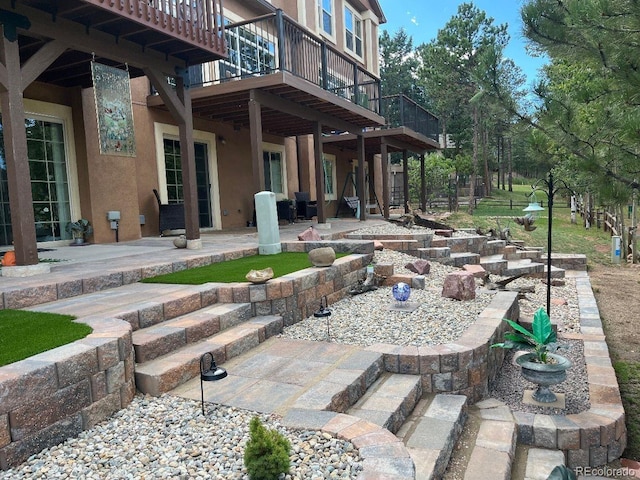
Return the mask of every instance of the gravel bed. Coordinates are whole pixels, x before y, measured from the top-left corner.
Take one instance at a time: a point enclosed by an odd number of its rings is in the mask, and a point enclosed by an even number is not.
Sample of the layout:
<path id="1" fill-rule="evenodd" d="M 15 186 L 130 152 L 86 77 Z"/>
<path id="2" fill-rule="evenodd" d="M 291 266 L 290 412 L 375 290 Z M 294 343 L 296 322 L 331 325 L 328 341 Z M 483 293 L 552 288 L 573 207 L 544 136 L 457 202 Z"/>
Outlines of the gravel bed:
<path id="1" fill-rule="evenodd" d="M 435 234 L 435 230 L 425 227 L 414 225 L 410 228 L 401 226 L 394 223 L 388 223 L 386 224 L 381 224 L 362 228 L 352 232 L 349 234 L 366 235 L 402 235 L 426 233 Z M 453 237 L 464 237 L 471 236 L 472 234 L 462 231 L 454 231 L 452 234 Z"/>
<path id="2" fill-rule="evenodd" d="M 358 452 L 351 443 L 339 440 L 326 433 L 311 431 L 291 431 L 281 426 L 277 417 L 229 407 L 207 405 L 206 417 L 202 416 L 199 402 L 166 395 L 158 398 L 137 395 L 127 409 L 121 410 L 109 420 L 57 446 L 44 450 L 16 468 L 0 473 L 1 479 L 60 479 L 75 478 L 103 480 L 120 479 L 249 480 L 243 463 L 244 447 L 249 437 L 249 422 L 257 414 L 268 429 L 277 429 L 291 441 L 291 468 L 288 474 L 281 475 L 279 479 L 355 479 L 362 470 L 362 462 Z"/>
<path id="3" fill-rule="evenodd" d="M 534 390 L 538 387 L 522 377 L 519 366 L 515 363 L 514 358 L 517 352 L 507 349 L 502 367 L 494 385 L 490 385 L 490 397 L 497 398 L 504 402 L 514 411 L 558 415 L 576 414 L 589 409 L 590 405 L 586 366 L 583 350 L 583 342 L 578 340 L 559 339 L 561 349 L 556 353 L 569 359 L 573 365 L 567 372 L 567 379 L 562 383 L 549 387 L 553 392 L 565 394 L 565 409 L 535 406 L 523 403 L 522 399 L 524 390 Z"/>
<path id="4" fill-rule="evenodd" d="M 389 310 L 395 304 L 390 287 L 379 287 L 377 290 L 347 297 L 329 306 L 332 314 L 328 317 L 329 327 L 329 339 L 334 342 L 353 345 L 368 346 L 379 343 L 385 343 L 406 346 L 434 345 L 453 342 L 461 336 L 469 325 L 475 322 L 478 316 L 489 304 L 495 292 L 480 291 L 474 300 L 460 301 L 442 297 L 441 294 L 444 277 L 449 273 L 459 269 L 432 262 L 430 273 L 425 276 L 425 289 L 412 289 L 408 303 L 418 304 L 413 312 Z M 319 341 L 327 341 L 327 320 L 310 316 L 302 321 L 285 328 L 281 336 L 286 338 Z M 384 250 L 375 252 L 374 263 L 394 263 L 394 273 L 411 273 L 403 266 L 417 259 L 413 256 L 390 250 Z"/>

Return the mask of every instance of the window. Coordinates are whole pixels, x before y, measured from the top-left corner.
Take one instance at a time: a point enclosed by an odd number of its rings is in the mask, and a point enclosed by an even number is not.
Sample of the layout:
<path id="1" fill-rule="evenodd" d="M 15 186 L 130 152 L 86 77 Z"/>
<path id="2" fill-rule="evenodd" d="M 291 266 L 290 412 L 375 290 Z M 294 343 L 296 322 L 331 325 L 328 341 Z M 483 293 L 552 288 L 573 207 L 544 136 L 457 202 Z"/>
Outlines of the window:
<path id="1" fill-rule="evenodd" d="M 362 21 L 358 14 L 348 6 L 345 6 L 344 14 L 345 28 L 345 48 L 357 56 L 361 58 L 363 53 L 362 49 L 363 44 L 362 37 Z"/>
<path id="2" fill-rule="evenodd" d="M 334 34 L 333 23 L 333 0 L 318 0 L 318 11 L 319 27 L 321 31 L 331 36 L 335 35 Z"/>
<path id="3" fill-rule="evenodd" d="M 262 33 L 254 31 L 255 27 L 245 26 L 224 29 L 228 47 L 228 59 L 219 62 L 221 79 L 249 76 L 250 75 L 272 73 L 276 68 L 275 41 Z M 226 25 L 231 23 L 228 19 L 224 19 Z"/>
<path id="4" fill-rule="evenodd" d="M 179 140 L 165 139 L 164 138 L 164 145 L 165 171 L 167 189 L 168 203 L 184 203 L 183 189 L 180 145 Z"/>
<path id="5" fill-rule="evenodd" d="M 265 190 L 267 190 L 277 194 L 285 194 L 284 190 L 282 152 L 274 151 L 263 151 L 263 156 L 265 176 Z"/>
<path id="6" fill-rule="evenodd" d="M 328 154 L 324 154 L 323 157 L 324 182 L 325 184 L 325 200 L 336 200 L 337 196 L 335 187 L 336 185 L 336 159 L 335 155 Z"/>

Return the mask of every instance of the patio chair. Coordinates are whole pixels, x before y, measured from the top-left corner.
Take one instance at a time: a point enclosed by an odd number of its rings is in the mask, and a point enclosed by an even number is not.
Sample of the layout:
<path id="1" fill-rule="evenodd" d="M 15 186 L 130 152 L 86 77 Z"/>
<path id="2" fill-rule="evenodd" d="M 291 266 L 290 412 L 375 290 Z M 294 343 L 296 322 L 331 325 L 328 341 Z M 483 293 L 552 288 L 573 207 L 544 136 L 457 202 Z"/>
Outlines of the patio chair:
<path id="1" fill-rule="evenodd" d="M 153 192 L 156 198 L 159 208 L 159 228 L 160 236 L 162 236 L 164 231 L 169 230 L 185 229 L 185 221 L 184 204 L 162 204 L 158 191 L 153 188 Z"/>
<path id="2" fill-rule="evenodd" d="M 317 216 L 317 202 L 310 200 L 310 192 L 295 192 L 296 205 L 297 215 L 298 218 L 311 219 L 315 216 Z"/>

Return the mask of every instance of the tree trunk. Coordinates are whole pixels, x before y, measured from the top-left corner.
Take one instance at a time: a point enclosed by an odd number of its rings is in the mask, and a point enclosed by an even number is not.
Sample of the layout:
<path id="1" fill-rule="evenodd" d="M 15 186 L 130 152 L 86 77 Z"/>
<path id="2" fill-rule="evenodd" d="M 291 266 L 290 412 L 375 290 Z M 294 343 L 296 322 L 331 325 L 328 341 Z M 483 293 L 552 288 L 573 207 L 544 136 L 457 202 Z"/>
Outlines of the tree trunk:
<path id="1" fill-rule="evenodd" d="M 512 153 L 512 149 L 511 138 L 507 138 L 508 152 L 508 190 L 509 192 L 513 192 L 513 170 Z"/>
<path id="2" fill-rule="evenodd" d="M 506 191 L 505 173 L 506 169 L 505 160 L 505 152 L 504 137 L 501 137 L 502 160 L 501 176 L 502 178 L 502 189 Z"/>
<path id="3" fill-rule="evenodd" d="M 483 146 L 484 168 L 485 197 L 491 195 L 491 178 L 489 173 L 488 150 L 488 129 L 485 124 L 485 128 L 483 130 Z"/>
<path id="4" fill-rule="evenodd" d="M 498 136 L 496 140 L 496 144 L 497 162 L 497 188 L 499 191 L 501 185 L 500 180 L 500 163 L 501 159 L 500 148 L 500 136 Z"/>
<path id="5" fill-rule="evenodd" d="M 469 197 L 469 202 L 468 211 L 469 215 L 473 215 L 475 195 L 475 191 L 474 191 L 476 179 L 476 174 L 478 163 L 478 111 L 476 106 L 474 104 L 473 109 L 473 146 L 472 167 L 472 171 L 470 176 Z"/>

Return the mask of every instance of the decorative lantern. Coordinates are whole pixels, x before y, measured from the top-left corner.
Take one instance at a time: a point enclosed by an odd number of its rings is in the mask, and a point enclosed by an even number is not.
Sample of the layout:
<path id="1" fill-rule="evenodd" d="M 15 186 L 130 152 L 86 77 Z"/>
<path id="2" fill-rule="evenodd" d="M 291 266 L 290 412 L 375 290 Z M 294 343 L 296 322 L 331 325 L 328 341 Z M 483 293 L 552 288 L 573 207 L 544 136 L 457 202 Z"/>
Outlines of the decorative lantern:
<path id="1" fill-rule="evenodd" d="M 223 368 L 217 366 L 212 353 L 208 352 L 201 356 L 200 363 L 200 374 L 201 394 L 202 412 L 205 416 L 204 402 L 203 381 L 217 381 L 227 377 L 227 371 Z M 208 357 L 209 362 L 206 361 Z M 207 362 L 209 366 L 207 368 Z"/>

